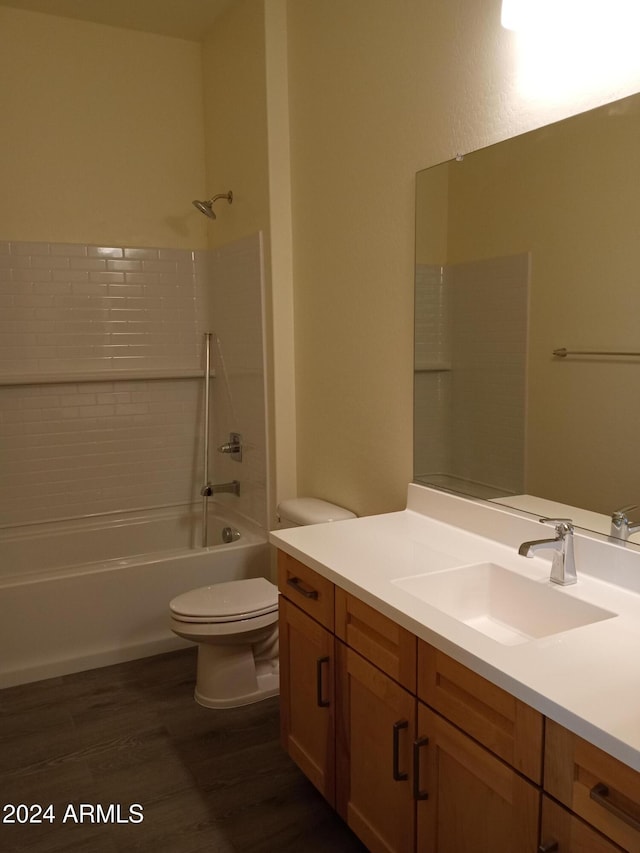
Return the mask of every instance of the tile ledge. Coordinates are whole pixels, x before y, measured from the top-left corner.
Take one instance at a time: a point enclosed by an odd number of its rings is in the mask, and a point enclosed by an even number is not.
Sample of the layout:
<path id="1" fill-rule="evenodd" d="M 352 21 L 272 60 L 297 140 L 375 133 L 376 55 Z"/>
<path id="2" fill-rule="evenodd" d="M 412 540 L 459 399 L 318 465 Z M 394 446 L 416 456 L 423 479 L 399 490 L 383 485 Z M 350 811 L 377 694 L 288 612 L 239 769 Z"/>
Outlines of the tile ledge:
<path id="1" fill-rule="evenodd" d="M 71 372 L 28 374 L 12 374 L 0 375 L 0 386 L 59 384 L 69 384 L 85 382 L 99 382 L 168 379 L 179 379 L 202 378 L 205 372 L 201 369 L 187 369 L 161 368 L 159 369 L 127 369 L 105 370 L 90 372 Z M 216 375 L 212 371 L 212 376 Z"/>

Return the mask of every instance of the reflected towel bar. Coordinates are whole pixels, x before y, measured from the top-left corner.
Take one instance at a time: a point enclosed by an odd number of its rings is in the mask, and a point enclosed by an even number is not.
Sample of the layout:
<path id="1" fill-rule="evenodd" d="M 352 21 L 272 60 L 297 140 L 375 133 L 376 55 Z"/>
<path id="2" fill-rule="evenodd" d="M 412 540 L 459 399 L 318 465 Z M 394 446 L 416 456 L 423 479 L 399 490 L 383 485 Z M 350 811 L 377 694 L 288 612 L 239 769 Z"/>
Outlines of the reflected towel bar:
<path id="1" fill-rule="evenodd" d="M 640 357 L 640 352 L 621 352 L 599 351 L 571 351 L 564 348 L 553 349 L 553 356 L 564 358 L 571 355 L 609 356 L 616 357 Z"/>

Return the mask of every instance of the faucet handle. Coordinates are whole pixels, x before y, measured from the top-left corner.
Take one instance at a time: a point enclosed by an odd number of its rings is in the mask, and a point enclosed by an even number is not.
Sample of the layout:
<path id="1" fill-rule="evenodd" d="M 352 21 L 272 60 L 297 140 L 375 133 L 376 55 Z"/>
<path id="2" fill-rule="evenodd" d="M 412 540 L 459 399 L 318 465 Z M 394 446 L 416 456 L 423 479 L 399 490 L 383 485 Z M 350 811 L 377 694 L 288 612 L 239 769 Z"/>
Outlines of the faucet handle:
<path id="1" fill-rule="evenodd" d="M 612 520 L 619 522 L 626 520 L 626 514 L 632 510 L 637 509 L 639 505 L 629 505 L 613 511 L 612 516 Z"/>
<path id="2" fill-rule="evenodd" d="M 571 518 L 561 518 L 543 517 L 538 520 L 542 523 L 554 524 L 556 532 L 560 538 L 564 538 L 566 534 L 574 532 L 574 527 Z"/>

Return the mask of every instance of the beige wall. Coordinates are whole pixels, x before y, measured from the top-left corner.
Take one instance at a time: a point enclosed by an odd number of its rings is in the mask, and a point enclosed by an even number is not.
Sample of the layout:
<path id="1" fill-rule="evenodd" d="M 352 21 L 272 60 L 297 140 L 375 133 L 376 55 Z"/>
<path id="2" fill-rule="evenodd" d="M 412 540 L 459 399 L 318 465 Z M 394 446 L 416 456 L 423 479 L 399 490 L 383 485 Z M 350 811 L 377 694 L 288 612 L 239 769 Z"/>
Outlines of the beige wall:
<path id="1" fill-rule="evenodd" d="M 230 206 L 223 200 L 217 202 L 215 208 L 217 220 L 207 222 L 209 247 L 224 245 L 240 237 L 269 228 L 269 208 L 265 58 L 264 0 L 236 0 L 220 19 L 203 44 L 206 168 L 206 189 L 202 191 L 208 196 L 232 190 L 235 198 Z"/>
<path id="2" fill-rule="evenodd" d="M 4 239 L 191 248 L 206 247 L 206 226 L 189 202 L 205 190 L 201 50 L 197 43 L 0 7 L 0 114 L 3 126 L 0 135 L 0 234 Z"/>
<path id="3" fill-rule="evenodd" d="M 414 173 L 419 169 L 599 103 L 640 88 L 640 75 L 621 83 L 604 80 L 601 88 L 574 93 L 564 101 L 528 100 L 517 89 L 516 37 L 500 28 L 500 0 L 459 0 L 445 3 L 434 0 L 349 0 L 290 0 L 289 9 L 290 70 L 299 491 L 333 500 L 363 514 L 401 509 L 412 473 L 412 398 L 414 218 Z"/>

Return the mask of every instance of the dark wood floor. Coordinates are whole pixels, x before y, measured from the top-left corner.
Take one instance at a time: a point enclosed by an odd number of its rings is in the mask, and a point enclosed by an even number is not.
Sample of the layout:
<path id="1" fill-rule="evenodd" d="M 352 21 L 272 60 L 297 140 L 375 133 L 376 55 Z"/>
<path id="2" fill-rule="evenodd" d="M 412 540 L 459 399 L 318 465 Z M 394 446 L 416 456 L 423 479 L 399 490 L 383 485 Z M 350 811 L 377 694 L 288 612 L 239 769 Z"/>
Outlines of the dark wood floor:
<path id="1" fill-rule="evenodd" d="M 196 649 L 184 651 L 44 681 L 0 691 L 0 803 L 53 805 L 55 823 L 0 825 L 0 851 L 81 851 L 85 853 L 119 853 L 138 850 L 159 853 L 321 853 L 361 853 L 365 850 L 278 746 L 278 699 L 272 699 L 240 709 L 213 711 L 200 708 L 193 699 Z M 112 803 L 121 807 L 107 815 L 110 823 L 91 823 L 91 810 L 86 808 L 83 821 L 75 823 L 80 804 L 101 805 L 105 812 Z M 143 822 L 128 822 L 131 804 L 143 805 Z"/>

